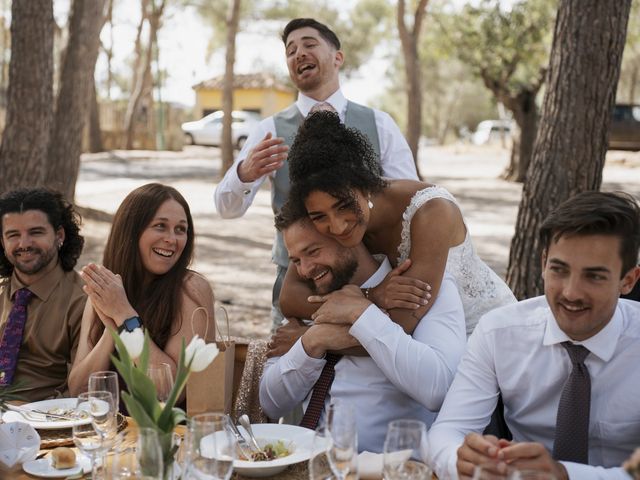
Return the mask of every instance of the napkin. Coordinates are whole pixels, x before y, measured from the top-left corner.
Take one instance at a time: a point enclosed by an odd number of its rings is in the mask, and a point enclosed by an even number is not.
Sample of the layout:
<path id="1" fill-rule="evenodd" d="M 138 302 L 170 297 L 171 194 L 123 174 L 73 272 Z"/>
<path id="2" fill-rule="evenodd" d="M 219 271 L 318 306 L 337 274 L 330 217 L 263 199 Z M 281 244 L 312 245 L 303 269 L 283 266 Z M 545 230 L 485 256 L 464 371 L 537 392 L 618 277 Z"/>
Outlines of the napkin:
<path id="1" fill-rule="evenodd" d="M 31 425 L 21 422 L 12 422 L 0 425 L 0 464 L 6 468 L 12 469 L 16 464 L 20 464 L 35 459 L 40 448 L 40 436 Z"/>
<path id="2" fill-rule="evenodd" d="M 363 451 L 358 456 L 358 474 L 360 479 L 365 480 L 377 480 L 382 478 L 383 472 L 384 454 L 378 454 L 367 451 Z M 390 454 L 396 461 L 403 461 L 407 460 L 411 457 L 412 451 L 411 449 L 394 452 Z"/>

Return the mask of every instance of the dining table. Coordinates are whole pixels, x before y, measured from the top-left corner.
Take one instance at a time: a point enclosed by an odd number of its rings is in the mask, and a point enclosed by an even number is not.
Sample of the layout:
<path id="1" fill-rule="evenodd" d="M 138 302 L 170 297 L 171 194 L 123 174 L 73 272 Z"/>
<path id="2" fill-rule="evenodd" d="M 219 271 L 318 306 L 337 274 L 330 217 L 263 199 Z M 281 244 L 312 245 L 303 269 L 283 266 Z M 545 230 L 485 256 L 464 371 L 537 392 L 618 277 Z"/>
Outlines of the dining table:
<path id="1" fill-rule="evenodd" d="M 307 462 L 302 462 L 290 466 L 285 470 L 271 477 L 262 477 L 284 480 L 305 480 L 309 478 Z M 137 426 L 134 420 L 127 416 L 127 424 L 121 433 L 119 448 L 134 447 L 137 441 Z M 42 477 L 38 477 L 25 473 L 20 466 L 10 471 L 0 469 L 0 479 L 23 480 L 33 480 Z M 38 453 L 38 458 L 45 458 L 50 456 L 54 447 L 41 449 Z M 108 454 L 106 458 L 107 478 L 110 478 L 109 471 L 111 460 L 113 455 Z M 248 480 L 248 477 L 234 473 L 231 478 L 234 480 Z M 182 426 L 177 426 L 175 432 L 180 436 L 184 435 L 186 427 Z M 74 476 L 73 479 L 88 479 L 92 476 L 89 473 L 82 476 Z M 78 449 L 75 447 L 70 447 L 77 453 Z"/>

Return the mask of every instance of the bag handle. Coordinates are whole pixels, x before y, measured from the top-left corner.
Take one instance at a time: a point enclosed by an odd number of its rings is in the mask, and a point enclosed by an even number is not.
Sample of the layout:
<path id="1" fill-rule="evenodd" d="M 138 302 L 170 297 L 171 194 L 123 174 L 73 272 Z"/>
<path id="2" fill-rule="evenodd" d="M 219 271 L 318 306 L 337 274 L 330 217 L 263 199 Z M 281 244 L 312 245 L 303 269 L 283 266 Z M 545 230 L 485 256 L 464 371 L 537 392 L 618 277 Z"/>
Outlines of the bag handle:
<path id="1" fill-rule="evenodd" d="M 218 333 L 225 347 L 231 346 L 230 326 L 227 312 L 223 305 L 219 305 L 215 307 L 216 311 L 224 316 L 227 329 L 226 341 L 217 321 L 217 315 L 214 315 L 214 338 L 217 342 Z M 208 311 L 204 306 L 200 306 L 195 308 L 191 315 L 191 323 L 192 335 L 195 336 L 194 320 L 198 311 L 203 311 L 204 313 L 206 322 L 205 327 L 204 339 L 206 340 L 209 326 L 209 318 Z"/>

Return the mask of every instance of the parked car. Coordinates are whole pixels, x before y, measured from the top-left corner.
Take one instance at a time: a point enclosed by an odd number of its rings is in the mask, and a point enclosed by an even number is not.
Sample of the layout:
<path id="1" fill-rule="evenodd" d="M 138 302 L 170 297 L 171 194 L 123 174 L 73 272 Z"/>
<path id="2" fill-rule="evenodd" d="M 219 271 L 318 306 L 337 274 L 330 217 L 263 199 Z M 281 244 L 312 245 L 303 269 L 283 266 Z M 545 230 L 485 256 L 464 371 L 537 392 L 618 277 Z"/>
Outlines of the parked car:
<path id="1" fill-rule="evenodd" d="M 472 142 L 476 145 L 481 145 L 499 142 L 503 140 L 508 140 L 511 135 L 511 122 L 506 120 L 484 120 L 479 123 L 472 137 Z"/>
<path id="2" fill-rule="evenodd" d="M 206 116 L 199 120 L 183 123 L 181 127 L 184 133 L 184 138 L 185 144 L 192 145 L 210 145 L 217 146 L 221 145 L 223 111 L 216 111 Z M 258 113 L 243 111 L 232 111 L 232 143 L 236 148 L 241 149 L 249 134 L 256 123 L 260 121 L 260 117 Z"/>
<path id="3" fill-rule="evenodd" d="M 616 104 L 614 109 L 609 131 L 609 136 L 608 145 L 609 149 L 630 150 L 640 150 L 640 105 L 626 104 Z"/>

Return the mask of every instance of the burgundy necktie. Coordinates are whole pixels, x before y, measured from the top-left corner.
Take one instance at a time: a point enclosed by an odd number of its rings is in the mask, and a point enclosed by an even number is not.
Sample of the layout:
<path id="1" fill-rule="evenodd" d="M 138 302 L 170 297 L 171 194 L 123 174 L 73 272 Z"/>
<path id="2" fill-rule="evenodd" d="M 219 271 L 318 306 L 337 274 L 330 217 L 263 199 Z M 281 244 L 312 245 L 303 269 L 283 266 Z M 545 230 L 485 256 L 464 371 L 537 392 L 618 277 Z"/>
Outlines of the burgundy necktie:
<path id="1" fill-rule="evenodd" d="M 312 394 L 308 405 L 299 426 L 315 430 L 325 406 L 325 399 L 333 381 L 335 376 L 335 365 L 342 357 L 342 355 L 328 353 L 325 358 L 326 362 L 320 375 L 313 388 Z"/>
<path id="2" fill-rule="evenodd" d="M 563 387 L 557 413 L 555 436 L 553 451 L 553 458 L 559 460 L 588 464 L 588 447 L 591 389 L 590 375 L 584 361 L 589 354 L 589 350 L 581 345 L 575 345 L 570 342 L 563 342 L 562 346 L 567 350 L 572 363 L 572 370 Z"/>
<path id="3" fill-rule="evenodd" d="M 0 385 L 8 385 L 12 383 L 15 372 L 27 317 L 27 305 L 34 293 L 26 288 L 22 288 L 15 292 L 14 297 L 13 306 L 9 314 L 7 323 L 0 344 Z"/>

